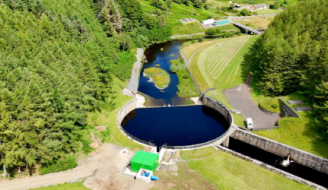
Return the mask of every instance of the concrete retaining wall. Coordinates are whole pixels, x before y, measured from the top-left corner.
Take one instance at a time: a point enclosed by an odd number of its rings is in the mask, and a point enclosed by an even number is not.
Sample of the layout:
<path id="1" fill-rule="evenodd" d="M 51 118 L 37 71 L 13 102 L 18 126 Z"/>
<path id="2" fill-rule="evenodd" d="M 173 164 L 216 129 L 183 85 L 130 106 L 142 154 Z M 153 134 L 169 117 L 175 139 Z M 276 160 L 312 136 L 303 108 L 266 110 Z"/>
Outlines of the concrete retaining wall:
<path id="1" fill-rule="evenodd" d="M 232 115 L 227 107 L 222 103 L 215 99 L 211 97 L 206 95 L 206 93 L 213 90 L 214 89 L 207 89 L 209 90 L 205 90 L 201 97 L 201 100 L 205 106 L 209 107 L 215 110 L 225 117 L 227 122 L 229 125 L 230 126 L 234 124 L 234 120 Z"/>
<path id="2" fill-rule="evenodd" d="M 280 98 L 279 101 L 281 105 L 283 110 L 284 116 L 289 117 L 295 117 L 299 118 L 299 115 L 291 108 L 282 100 Z"/>
<path id="3" fill-rule="evenodd" d="M 249 144 L 266 151 L 282 157 L 287 157 L 289 153 L 291 155 L 291 159 L 300 164 L 313 169 L 319 171 L 323 173 L 328 174 L 328 160 L 326 159 L 298 149 L 286 145 L 266 138 L 259 136 L 255 134 L 244 131 L 238 129 L 231 136 L 229 136 L 233 138 Z"/>
<path id="4" fill-rule="evenodd" d="M 129 113 L 137 108 L 136 106 L 137 104 L 137 100 L 134 98 L 133 100 L 129 102 L 121 108 L 121 109 L 117 116 L 117 125 L 122 133 L 126 136 L 131 140 L 135 142 L 144 146 L 153 147 L 153 145 L 135 137 L 126 132 L 123 128 L 121 124 L 123 120 Z"/>
<path id="5" fill-rule="evenodd" d="M 319 190 L 325 190 L 327 189 L 310 181 L 306 180 L 294 175 L 269 165 L 262 162 L 254 159 L 250 157 L 244 155 L 229 149 L 222 146 L 217 146 L 215 147 L 222 151 L 223 151 L 238 157 L 242 159 L 252 163 L 261 167 L 269 170 L 284 176 L 285 177 L 292 180 L 309 186 Z"/>

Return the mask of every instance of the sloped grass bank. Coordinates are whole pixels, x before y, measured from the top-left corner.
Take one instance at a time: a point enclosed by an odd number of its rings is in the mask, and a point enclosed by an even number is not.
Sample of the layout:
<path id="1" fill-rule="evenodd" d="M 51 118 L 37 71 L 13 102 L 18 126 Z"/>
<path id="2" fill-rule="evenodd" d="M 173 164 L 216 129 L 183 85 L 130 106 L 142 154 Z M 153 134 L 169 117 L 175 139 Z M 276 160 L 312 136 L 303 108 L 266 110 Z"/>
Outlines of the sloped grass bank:
<path id="1" fill-rule="evenodd" d="M 239 189 L 248 190 L 260 189 L 271 190 L 281 189 L 298 190 L 307 190 L 312 188 L 288 179 L 280 175 L 243 160 L 239 158 L 224 152 L 220 152 L 216 155 L 212 150 L 205 150 L 201 149 L 195 151 L 191 153 L 187 153 L 190 151 L 182 152 L 181 155 L 182 158 L 191 161 L 187 161 L 188 166 L 192 169 L 195 170 L 207 178 L 210 182 L 215 184 L 217 189 L 224 190 L 241 190 Z M 203 160 L 201 156 L 202 152 L 208 153 L 203 157 Z M 193 156 L 198 159 L 190 160 Z M 204 149 L 213 149 L 211 146 Z M 214 153 L 209 153 L 207 152 L 212 152 Z"/>

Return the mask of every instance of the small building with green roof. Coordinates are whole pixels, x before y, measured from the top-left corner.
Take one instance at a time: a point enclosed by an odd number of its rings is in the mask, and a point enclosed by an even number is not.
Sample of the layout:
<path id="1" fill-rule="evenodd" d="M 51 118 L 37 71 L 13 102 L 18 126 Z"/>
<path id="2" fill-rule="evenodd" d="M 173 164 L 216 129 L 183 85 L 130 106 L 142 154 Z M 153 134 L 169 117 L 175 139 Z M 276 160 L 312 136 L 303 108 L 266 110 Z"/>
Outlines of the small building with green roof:
<path id="1" fill-rule="evenodd" d="M 133 157 L 131 161 L 131 171 L 134 172 L 138 172 L 141 168 L 144 169 L 153 171 L 155 173 L 157 166 L 158 168 L 159 162 L 158 164 L 159 155 L 154 153 L 147 152 L 139 150 L 138 150 L 136 154 Z"/>

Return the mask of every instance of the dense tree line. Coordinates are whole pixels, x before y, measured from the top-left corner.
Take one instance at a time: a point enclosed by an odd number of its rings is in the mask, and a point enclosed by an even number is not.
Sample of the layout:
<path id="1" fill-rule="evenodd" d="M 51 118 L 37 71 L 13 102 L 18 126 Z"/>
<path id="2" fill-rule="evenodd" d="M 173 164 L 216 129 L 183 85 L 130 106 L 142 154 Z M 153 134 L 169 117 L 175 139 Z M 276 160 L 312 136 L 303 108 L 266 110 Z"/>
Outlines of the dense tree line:
<path id="1" fill-rule="evenodd" d="M 289 94 L 296 91 L 303 93 L 311 98 L 319 126 L 324 126 L 327 130 L 328 122 L 328 34 L 327 30 L 328 26 L 327 20 L 328 2 L 325 0 L 308 0 L 289 7 L 275 18 L 263 35 L 252 47 L 249 54 L 245 57 L 245 61 L 252 63 L 252 70 L 255 76 L 258 80 L 258 85 L 264 94 L 272 96 Z"/>
<path id="2" fill-rule="evenodd" d="M 167 40 L 171 33 L 171 29 L 167 27 L 163 17 L 156 17 L 143 13 L 139 0 L 20 0 L 1 0 L 0 5 L 0 145 L 0 165 L 5 172 L 19 168 L 30 168 L 37 164 L 48 164 L 70 152 L 76 152 L 81 150 L 81 133 L 86 125 L 86 112 L 100 109 L 100 105 L 110 96 L 112 84 L 111 73 L 122 80 L 126 80 L 130 75 L 135 56 L 129 50 L 135 46 L 143 47 L 150 43 Z"/>

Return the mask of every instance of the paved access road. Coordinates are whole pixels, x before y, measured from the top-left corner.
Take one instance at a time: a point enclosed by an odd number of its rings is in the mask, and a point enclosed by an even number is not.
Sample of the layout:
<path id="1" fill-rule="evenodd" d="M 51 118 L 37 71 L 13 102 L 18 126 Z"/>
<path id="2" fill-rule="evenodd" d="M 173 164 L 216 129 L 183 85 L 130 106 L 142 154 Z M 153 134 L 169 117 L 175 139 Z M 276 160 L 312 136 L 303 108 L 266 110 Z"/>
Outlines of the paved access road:
<path id="1" fill-rule="evenodd" d="M 254 125 L 254 129 L 257 130 L 255 129 L 267 130 L 276 128 L 275 124 L 280 118 L 279 116 L 271 115 L 264 112 L 259 109 L 254 103 L 251 97 L 250 90 L 250 84 L 249 86 L 248 82 L 237 87 L 225 90 L 224 93 L 228 100 L 231 105 L 236 108 L 236 109 L 241 111 L 244 118 L 252 118 Z"/>
<path id="2" fill-rule="evenodd" d="M 129 80 L 127 88 L 135 94 L 137 93 L 138 89 L 139 82 L 140 68 L 142 67 L 142 63 L 141 63 L 144 52 L 142 48 L 138 48 L 137 51 L 137 56 L 136 54 L 137 60 L 134 64 L 132 71 L 130 80 Z"/>

